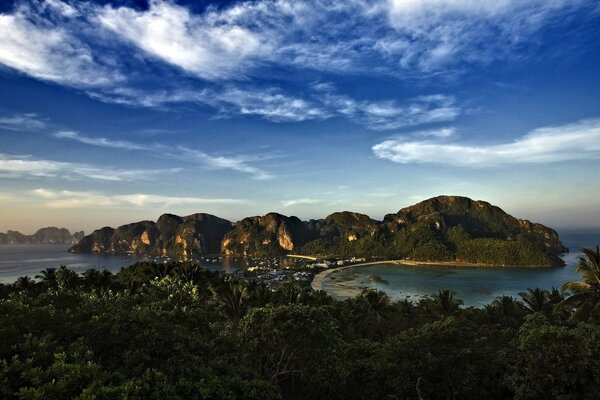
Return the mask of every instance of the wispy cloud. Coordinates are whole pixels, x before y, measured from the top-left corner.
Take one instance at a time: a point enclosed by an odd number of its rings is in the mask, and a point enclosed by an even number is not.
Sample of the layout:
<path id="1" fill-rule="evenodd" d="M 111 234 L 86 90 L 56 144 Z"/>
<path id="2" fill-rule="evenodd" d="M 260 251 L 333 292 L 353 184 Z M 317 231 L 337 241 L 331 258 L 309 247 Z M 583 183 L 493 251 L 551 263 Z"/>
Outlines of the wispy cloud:
<path id="1" fill-rule="evenodd" d="M 546 127 L 533 130 L 521 138 L 510 143 L 490 145 L 474 145 L 432 140 L 396 139 L 387 140 L 373 146 L 372 150 L 377 157 L 404 164 L 415 163 L 425 163 L 480 167 L 507 165 L 522 163 L 545 163 L 585 159 L 600 159 L 600 119 L 592 119 L 555 127 Z"/>
<path id="2" fill-rule="evenodd" d="M 10 116 L 0 116 L 0 129 L 14 131 L 33 131 L 42 129 L 46 127 L 47 123 L 39 118 L 37 114 L 33 113 L 28 113 L 24 114 L 18 114 Z"/>
<path id="3" fill-rule="evenodd" d="M 153 146 L 149 146 L 126 141 L 103 138 L 96 138 L 80 135 L 79 133 L 72 131 L 60 131 L 54 134 L 55 137 L 61 139 L 71 139 L 86 144 L 102 147 L 131 150 L 148 150 L 153 149 Z"/>
<path id="4" fill-rule="evenodd" d="M 25 177 L 36 178 L 60 178 L 73 180 L 90 179 L 105 181 L 128 181 L 147 180 L 162 174 L 176 173 L 181 169 L 164 169 L 132 170 L 96 167 L 88 164 L 57 161 L 42 159 L 37 159 L 29 155 L 11 155 L 0 153 L 0 177 L 5 178 L 21 178 Z"/>
<path id="5" fill-rule="evenodd" d="M 413 132 L 411 136 L 422 137 L 430 137 L 442 139 L 445 138 L 450 138 L 456 135 L 456 128 L 441 128 L 437 129 L 428 130 Z"/>
<path id="6" fill-rule="evenodd" d="M 201 14 L 173 1 L 153 0 L 144 9 L 110 4 L 102 6 L 89 2 L 51 0 L 43 2 L 19 2 L 14 10 L 0 15 L 0 64 L 35 78 L 82 89 L 98 100 L 148 107 L 190 102 L 207 105 L 219 111 L 220 115 L 254 115 L 273 121 L 300 121 L 340 115 L 376 129 L 392 129 L 428 121 L 448 121 L 455 117 L 457 110 L 452 98 L 397 100 L 361 101 L 339 94 L 320 100 L 306 90 L 314 76 L 313 71 L 342 74 L 385 75 L 392 77 L 425 79 L 433 76 L 467 71 L 469 65 L 487 63 L 500 59 L 531 57 L 534 53 L 528 44 L 535 45 L 538 31 L 561 24 L 571 12 L 588 8 L 590 16 L 599 11 L 593 0 L 506 0 L 491 2 L 471 0 L 440 0 L 316 1 L 263 0 L 239 2 L 218 7 L 208 6 Z M 266 79 L 275 82 L 268 87 L 252 87 Z"/>
<path id="7" fill-rule="evenodd" d="M 140 11 L 125 7 L 114 8 L 110 6 L 102 7 L 95 17 L 102 26 L 151 55 L 206 79 L 227 78 L 244 70 L 244 60 L 251 55 L 266 50 L 267 43 L 261 43 L 261 37 L 250 29 L 234 22 L 227 24 L 219 20 L 213 11 L 203 15 L 193 15 L 188 8 L 169 2 L 151 1 L 148 10 Z"/>
<path id="8" fill-rule="evenodd" d="M 321 201 L 316 199 L 308 198 L 302 198 L 298 199 L 283 200 L 280 204 L 284 207 L 289 207 L 299 205 L 312 204 L 316 204 L 321 203 Z"/>
<path id="9" fill-rule="evenodd" d="M 334 113 L 344 116 L 356 122 L 377 130 L 388 130 L 430 123 L 452 121 L 459 115 L 461 111 L 454 97 L 440 94 L 421 96 L 406 100 L 405 104 L 400 104 L 395 101 L 358 101 L 343 95 L 337 94 L 331 84 L 318 84 L 313 86 L 324 105 Z"/>
<path id="10" fill-rule="evenodd" d="M 104 87 L 124 79 L 115 68 L 110 68 L 94 52 L 93 48 L 77 35 L 76 31 L 81 27 L 79 21 L 71 18 L 76 16 L 70 12 L 71 6 L 58 0 L 32 5 L 21 4 L 13 14 L 0 14 L 0 36 L 3 40 L 0 44 L 0 63 L 8 67 L 38 79 L 80 88 Z"/>
<path id="11" fill-rule="evenodd" d="M 54 208 L 111 208 L 136 207 L 159 208 L 167 208 L 176 206 L 189 205 L 216 204 L 232 204 L 243 203 L 245 200 L 227 198 L 207 198 L 166 196 L 151 194 L 144 194 L 110 195 L 92 191 L 59 191 L 42 188 L 31 191 L 35 196 L 44 200 L 47 207 Z"/>
<path id="12" fill-rule="evenodd" d="M 139 150 L 149 152 L 158 157 L 166 157 L 177 160 L 191 162 L 204 165 L 212 169 L 220 169 L 231 170 L 252 175 L 253 179 L 264 180 L 274 177 L 265 171 L 250 164 L 258 159 L 255 157 L 250 157 L 241 155 L 237 156 L 220 156 L 210 155 L 201 151 L 183 146 L 167 146 L 159 144 L 142 144 L 129 141 L 111 139 L 99 137 L 91 137 L 83 135 L 73 131 L 63 131 L 55 133 L 54 137 L 61 139 L 68 139 L 95 146 L 118 149 L 131 150 Z"/>

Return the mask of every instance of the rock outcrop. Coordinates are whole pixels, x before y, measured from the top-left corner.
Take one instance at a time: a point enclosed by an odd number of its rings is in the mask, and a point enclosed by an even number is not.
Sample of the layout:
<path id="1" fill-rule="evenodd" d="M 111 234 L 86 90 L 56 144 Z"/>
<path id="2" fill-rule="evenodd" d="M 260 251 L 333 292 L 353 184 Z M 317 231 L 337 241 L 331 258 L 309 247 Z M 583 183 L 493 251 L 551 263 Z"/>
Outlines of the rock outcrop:
<path id="1" fill-rule="evenodd" d="M 163 214 L 156 222 L 150 221 L 142 221 L 121 226 L 117 228 L 106 227 L 92 232 L 68 251 L 74 252 L 87 252 L 111 254 L 139 254 L 161 256 L 170 256 L 186 258 L 219 253 L 222 239 L 232 228 L 232 222 L 209 214 L 200 213 L 182 217 L 171 214 Z"/>
<path id="2" fill-rule="evenodd" d="M 290 252 L 315 238 L 314 230 L 306 223 L 295 217 L 289 217 L 274 213 L 270 213 L 263 216 L 247 217 L 235 224 L 235 229 L 225 235 L 221 248 L 223 254 L 239 256 L 271 256 L 280 255 L 286 252 Z"/>
<path id="3" fill-rule="evenodd" d="M 71 234 L 69 230 L 65 228 L 49 227 L 39 229 L 32 235 L 25 235 L 19 232 L 10 230 L 5 233 L 0 233 L 0 244 L 75 244 L 85 236 L 83 231 Z"/>

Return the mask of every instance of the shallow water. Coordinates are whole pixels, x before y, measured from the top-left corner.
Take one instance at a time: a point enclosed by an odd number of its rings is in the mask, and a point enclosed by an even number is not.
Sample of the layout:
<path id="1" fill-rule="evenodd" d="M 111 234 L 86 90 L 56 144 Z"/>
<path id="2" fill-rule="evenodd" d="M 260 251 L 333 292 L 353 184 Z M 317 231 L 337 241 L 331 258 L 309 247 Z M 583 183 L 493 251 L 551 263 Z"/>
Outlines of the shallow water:
<path id="1" fill-rule="evenodd" d="M 581 247 L 594 247 L 600 243 L 600 234 L 565 234 L 560 237 L 571 251 L 563 256 L 567 266 L 556 268 L 475 268 L 439 266 L 405 266 L 393 264 L 381 264 L 345 269 L 334 272 L 323 280 L 323 288 L 340 299 L 355 296 L 365 287 L 378 289 L 385 292 L 395 299 L 405 299 L 418 300 L 420 297 L 433 294 L 442 289 L 453 290 L 464 302 L 465 306 L 481 306 L 489 303 L 499 296 L 508 295 L 518 297 L 519 293 L 535 287 L 549 289 L 560 286 L 567 281 L 580 280 L 575 270 L 580 254 Z"/>

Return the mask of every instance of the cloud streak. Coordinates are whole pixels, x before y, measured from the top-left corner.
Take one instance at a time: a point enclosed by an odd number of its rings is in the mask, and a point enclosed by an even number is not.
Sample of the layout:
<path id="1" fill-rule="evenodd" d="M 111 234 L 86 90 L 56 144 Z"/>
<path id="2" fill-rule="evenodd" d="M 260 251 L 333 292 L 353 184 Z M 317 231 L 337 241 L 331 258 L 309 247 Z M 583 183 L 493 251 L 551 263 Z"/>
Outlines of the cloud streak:
<path id="1" fill-rule="evenodd" d="M 253 179 L 262 180 L 271 179 L 272 175 L 265 171 L 250 164 L 255 158 L 243 156 L 218 156 L 210 155 L 204 152 L 183 146 L 172 147 L 159 144 L 151 144 L 147 145 L 128 141 L 86 136 L 73 131 L 62 131 L 54 134 L 55 138 L 73 140 L 82 143 L 95 146 L 117 149 L 141 151 L 149 152 L 158 157 L 167 157 L 171 159 L 190 162 L 204 165 L 209 168 L 219 170 L 231 170 L 252 175 Z"/>
<path id="2" fill-rule="evenodd" d="M 315 204 L 321 203 L 321 201 L 316 199 L 308 198 L 303 198 L 299 199 L 295 199 L 285 200 L 280 203 L 284 207 L 289 207 L 298 205 Z"/>
<path id="3" fill-rule="evenodd" d="M 592 119 L 555 127 L 546 127 L 533 130 L 524 136 L 509 143 L 493 145 L 474 145 L 451 142 L 443 142 L 439 140 L 389 139 L 373 146 L 372 150 L 376 157 L 402 164 L 420 163 L 448 165 L 466 167 L 487 167 L 504 165 L 546 163 L 586 159 L 600 159 L 600 119 Z"/>
<path id="4" fill-rule="evenodd" d="M 102 181 L 129 181 L 146 180 L 151 179 L 158 175 L 174 173 L 181 170 L 176 168 L 170 169 L 128 170 L 109 168 L 101 168 L 87 164 L 66 162 L 42 159 L 36 159 L 29 155 L 11 155 L 0 153 L 0 177 L 16 179 L 25 177 L 32 178 L 59 178 L 71 180 L 92 179 Z"/>
<path id="5" fill-rule="evenodd" d="M 139 193 L 123 195 L 109 195 L 93 191 L 69 191 L 65 190 L 59 191 L 42 188 L 32 190 L 32 194 L 45 201 L 46 206 L 52 208 L 67 208 L 71 209 L 82 208 L 136 208 L 140 207 L 157 208 L 168 208 L 176 206 L 192 205 L 221 204 L 236 204 L 245 202 L 245 200 L 226 198 L 209 198 L 187 197 L 166 196 L 151 194 L 143 194 Z"/>
<path id="6" fill-rule="evenodd" d="M 40 130 L 46 127 L 47 123 L 39 118 L 37 114 L 33 113 L 28 113 L 24 114 L 20 114 L 9 116 L 4 116 L 0 117 L 0 129 L 12 131 L 33 131 Z"/>

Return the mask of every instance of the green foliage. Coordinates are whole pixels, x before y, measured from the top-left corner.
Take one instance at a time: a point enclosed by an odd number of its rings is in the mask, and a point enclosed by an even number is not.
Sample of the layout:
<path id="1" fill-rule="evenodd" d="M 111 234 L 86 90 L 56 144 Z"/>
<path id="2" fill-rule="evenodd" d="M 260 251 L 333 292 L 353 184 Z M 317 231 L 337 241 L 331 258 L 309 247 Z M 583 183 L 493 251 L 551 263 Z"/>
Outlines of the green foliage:
<path id="1" fill-rule="evenodd" d="M 512 373 L 505 379 L 514 391 L 516 400 L 552 399 L 563 400 L 596 399 L 600 389 L 600 326 L 596 324 L 592 325 L 582 324 L 574 328 L 553 325 L 544 317 L 539 314 L 534 314 L 528 318 L 519 330 L 515 345 L 510 355 Z"/>
<path id="2" fill-rule="evenodd" d="M 507 241 L 496 239 L 474 239 L 461 243 L 457 245 L 457 258 L 463 261 L 471 263 L 481 263 L 499 265 L 516 266 L 520 265 L 541 266 L 557 265 L 558 259 L 544 252 L 532 244 L 515 241 Z"/>
<path id="3" fill-rule="evenodd" d="M 462 301 L 452 292 L 442 290 L 415 303 L 407 300 L 396 303 L 383 293 L 370 289 L 345 302 L 335 301 L 324 292 L 312 292 L 292 281 L 280 284 L 276 290 L 204 270 L 193 263 L 160 264 L 142 263 L 123 269 L 116 276 L 92 269 L 80 277 L 63 268 L 40 273 L 39 284 L 25 278 L 0 288 L 0 398 L 5 399 L 257 399 L 542 399 L 595 399 L 600 388 L 600 313 L 589 312 L 585 324 L 572 317 L 588 297 L 579 296 L 577 302 L 564 301 L 558 290 L 531 289 L 521 294 L 522 301 L 504 295 L 481 309 L 461 307 Z M 582 261 L 583 283 L 591 284 L 593 258 Z M 442 240 L 460 245 L 472 241 L 457 230 Z"/>

